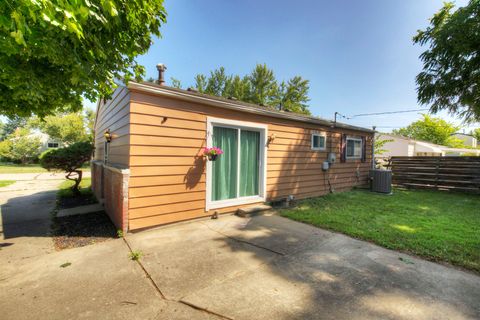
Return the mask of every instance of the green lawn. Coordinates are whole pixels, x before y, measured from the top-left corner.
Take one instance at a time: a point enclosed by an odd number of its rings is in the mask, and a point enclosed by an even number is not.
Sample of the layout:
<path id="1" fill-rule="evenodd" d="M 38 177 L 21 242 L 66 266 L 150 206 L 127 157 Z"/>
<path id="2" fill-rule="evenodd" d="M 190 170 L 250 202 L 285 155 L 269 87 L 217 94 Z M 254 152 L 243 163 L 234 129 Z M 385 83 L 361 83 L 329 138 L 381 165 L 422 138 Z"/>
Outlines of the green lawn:
<path id="1" fill-rule="evenodd" d="M 38 164 L 28 164 L 24 165 L 16 164 L 11 164 L 1 163 L 0 166 L 0 174 L 6 174 L 27 173 L 41 173 L 48 172 L 47 170 L 43 168 Z M 82 171 L 88 171 L 90 170 L 90 166 L 91 165 L 87 164 L 82 167 Z"/>
<path id="2" fill-rule="evenodd" d="M 70 180 L 66 180 L 60 184 L 59 189 L 57 194 L 59 198 L 70 198 L 74 197 L 74 195 L 71 189 L 75 182 Z M 83 178 L 80 184 L 80 191 L 81 195 L 87 195 L 92 194 L 91 187 L 91 178 Z"/>
<path id="3" fill-rule="evenodd" d="M 0 180 L 0 188 L 3 187 L 9 186 L 10 185 L 16 182 L 17 181 L 11 180 Z"/>
<path id="4" fill-rule="evenodd" d="M 386 195 L 357 190 L 343 193 L 333 194 L 322 197 L 301 201 L 296 208 L 281 210 L 282 216 L 324 228 L 340 232 L 358 238 L 373 242 L 384 247 L 418 255 L 434 261 L 443 261 L 480 272 L 480 196 L 436 191 L 412 190 L 394 190 L 394 195 Z"/>
<path id="5" fill-rule="evenodd" d="M 43 168 L 38 164 L 29 164 L 25 165 L 15 164 L 0 164 L 0 174 L 4 174 L 27 173 L 38 173 L 47 172 L 47 170 Z"/>

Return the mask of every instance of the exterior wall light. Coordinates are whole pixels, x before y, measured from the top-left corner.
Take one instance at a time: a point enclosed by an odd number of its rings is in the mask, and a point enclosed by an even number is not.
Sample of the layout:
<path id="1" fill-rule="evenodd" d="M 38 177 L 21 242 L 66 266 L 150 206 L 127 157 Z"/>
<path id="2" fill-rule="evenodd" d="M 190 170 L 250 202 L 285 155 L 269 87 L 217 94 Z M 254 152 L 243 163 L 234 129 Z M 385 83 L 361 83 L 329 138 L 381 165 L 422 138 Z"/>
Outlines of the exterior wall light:
<path id="1" fill-rule="evenodd" d="M 109 129 L 107 129 L 104 134 L 104 135 L 106 142 L 110 143 L 112 139 L 112 134 L 111 134 Z"/>
<path id="2" fill-rule="evenodd" d="M 268 141 L 269 143 L 273 142 L 276 138 L 276 134 L 273 134 L 268 137 Z"/>

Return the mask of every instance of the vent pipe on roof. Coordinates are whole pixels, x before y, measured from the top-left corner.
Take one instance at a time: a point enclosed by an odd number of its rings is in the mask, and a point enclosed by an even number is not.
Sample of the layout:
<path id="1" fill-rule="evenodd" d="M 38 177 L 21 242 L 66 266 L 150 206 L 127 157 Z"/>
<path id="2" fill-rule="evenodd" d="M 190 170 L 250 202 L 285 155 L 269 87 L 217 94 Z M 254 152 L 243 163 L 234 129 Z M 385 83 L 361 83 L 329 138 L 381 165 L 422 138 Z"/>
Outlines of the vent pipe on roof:
<path id="1" fill-rule="evenodd" d="M 159 73 L 158 76 L 157 84 L 161 85 L 165 85 L 164 75 L 165 71 L 168 68 L 165 65 L 160 63 L 159 65 L 158 63 L 156 67 Z"/>

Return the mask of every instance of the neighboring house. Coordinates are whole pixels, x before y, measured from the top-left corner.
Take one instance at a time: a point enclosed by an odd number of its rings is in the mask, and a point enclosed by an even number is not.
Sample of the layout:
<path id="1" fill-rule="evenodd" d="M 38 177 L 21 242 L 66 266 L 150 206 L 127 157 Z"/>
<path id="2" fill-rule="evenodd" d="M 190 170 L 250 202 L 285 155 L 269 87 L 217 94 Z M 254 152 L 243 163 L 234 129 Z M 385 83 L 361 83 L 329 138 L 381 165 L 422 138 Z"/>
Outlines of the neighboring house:
<path id="1" fill-rule="evenodd" d="M 40 150 L 42 152 L 48 149 L 57 148 L 61 147 L 64 145 L 62 143 L 53 139 L 47 134 L 37 131 L 35 131 L 28 135 L 30 137 L 35 138 L 39 138 L 42 144 Z"/>
<path id="2" fill-rule="evenodd" d="M 107 212 L 116 226 L 124 231 L 133 230 L 218 214 L 232 212 L 241 207 L 294 197 L 298 199 L 323 195 L 331 191 L 344 191 L 358 185 L 366 185 L 372 158 L 372 130 L 286 112 L 281 112 L 231 99 L 226 99 L 197 93 L 193 90 L 183 90 L 150 83 L 129 82 L 128 87 L 119 86 L 109 101 L 98 101 L 95 128 L 95 153 L 92 165 L 92 187 L 98 199 L 103 200 Z M 225 152 L 215 161 L 209 161 L 202 155 L 203 147 L 220 147 Z M 330 152 L 330 157 L 335 156 L 336 160 L 327 171 L 321 170 Z"/>
<path id="3" fill-rule="evenodd" d="M 474 136 L 470 134 L 460 133 L 454 133 L 453 136 L 463 141 L 464 145 L 468 147 L 475 148 L 477 148 L 477 140 Z"/>
<path id="4" fill-rule="evenodd" d="M 376 133 L 376 139 L 385 140 L 394 140 L 386 143 L 381 149 L 387 150 L 379 155 L 375 155 L 376 158 L 385 158 L 393 156 L 445 156 L 480 155 L 480 149 L 454 148 L 435 144 L 428 142 L 416 140 L 407 137 L 385 133 Z"/>

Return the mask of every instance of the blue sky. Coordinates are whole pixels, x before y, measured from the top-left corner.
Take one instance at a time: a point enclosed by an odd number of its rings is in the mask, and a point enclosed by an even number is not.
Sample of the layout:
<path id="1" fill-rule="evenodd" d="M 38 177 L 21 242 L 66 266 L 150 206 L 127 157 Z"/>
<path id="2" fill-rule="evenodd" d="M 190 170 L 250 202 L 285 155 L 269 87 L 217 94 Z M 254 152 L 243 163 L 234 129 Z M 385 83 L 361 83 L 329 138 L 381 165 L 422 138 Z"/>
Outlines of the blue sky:
<path id="1" fill-rule="evenodd" d="M 418 57 L 423 48 L 413 45 L 411 40 L 417 29 L 426 27 L 429 18 L 442 6 L 442 0 L 397 0 L 284 1 L 166 0 L 165 4 L 168 14 L 167 24 L 162 27 L 162 39 L 156 39 L 148 54 L 139 58 L 139 62 L 147 67 L 147 76 L 157 77 L 155 65 L 160 62 L 167 64 L 167 79 L 174 77 L 182 81 L 183 88 L 194 84 L 193 79 L 196 73 L 207 73 L 217 67 L 224 66 L 228 73 L 241 74 L 249 73 L 256 63 L 265 63 L 274 70 L 277 78 L 287 80 L 297 74 L 310 80 L 310 110 L 317 116 L 332 119 L 335 111 L 348 115 L 364 113 L 413 109 L 420 108 L 416 101 L 415 76 L 422 69 Z M 357 125 L 393 127 L 404 126 L 421 116 L 417 113 L 358 118 L 342 121 Z M 455 122 L 460 122 L 443 113 L 443 117 Z M 467 0 L 457 0 L 457 4 L 464 5 Z M 391 129 L 383 127 L 383 132 Z"/>

